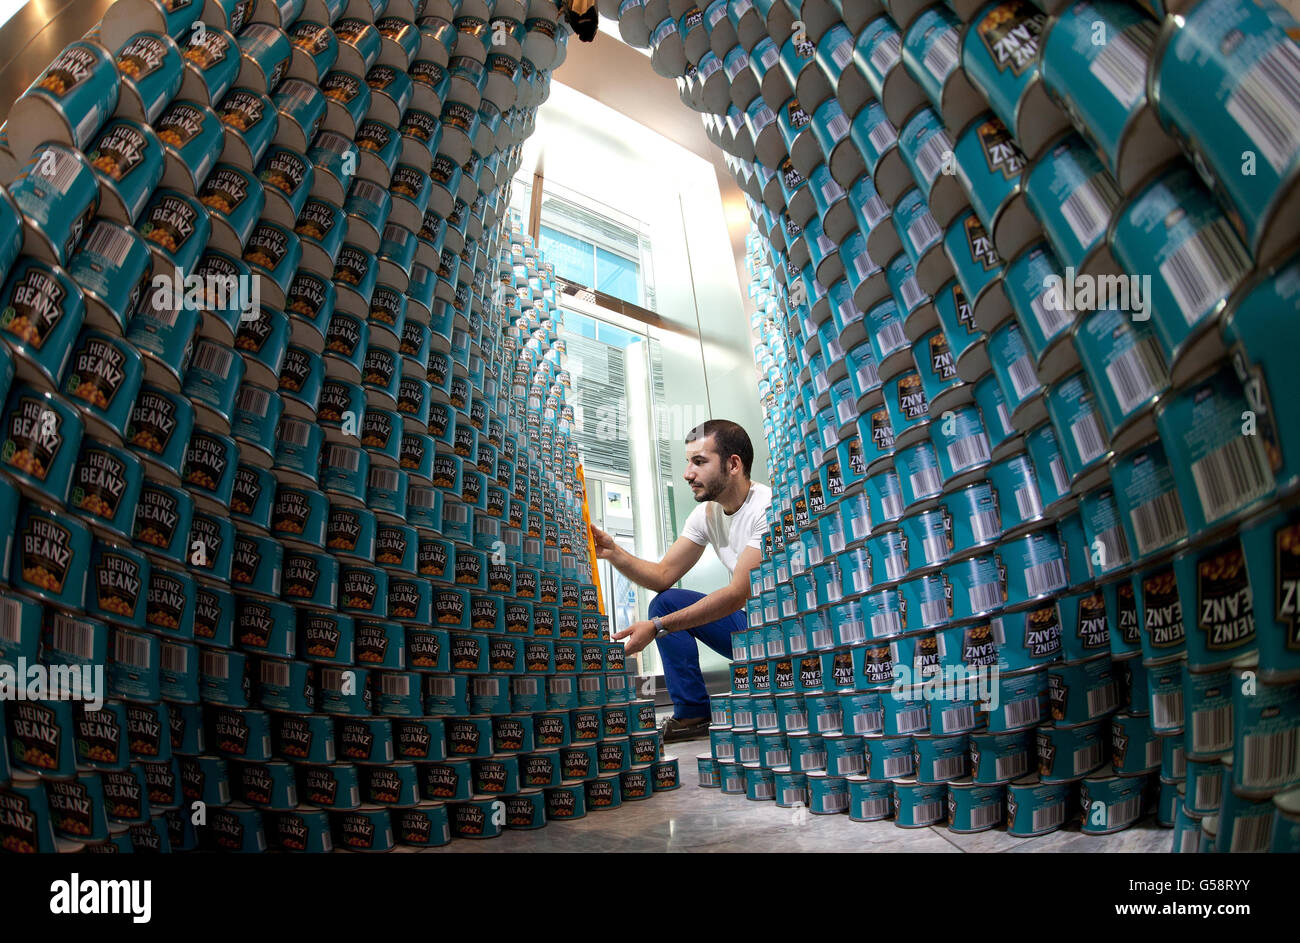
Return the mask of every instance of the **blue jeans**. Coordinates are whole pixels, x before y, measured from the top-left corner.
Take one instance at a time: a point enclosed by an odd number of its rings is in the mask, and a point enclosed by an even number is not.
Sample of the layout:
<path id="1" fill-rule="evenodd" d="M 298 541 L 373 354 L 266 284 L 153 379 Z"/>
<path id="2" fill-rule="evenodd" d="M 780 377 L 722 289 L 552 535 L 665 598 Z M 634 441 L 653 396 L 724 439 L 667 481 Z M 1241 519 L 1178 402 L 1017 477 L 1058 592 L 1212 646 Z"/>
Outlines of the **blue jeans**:
<path id="1" fill-rule="evenodd" d="M 695 639 L 699 640 L 727 659 L 732 659 L 731 633 L 747 629 L 747 615 L 743 609 L 719 620 L 689 629 L 674 632 L 657 641 L 668 689 L 674 705 L 674 717 L 678 719 L 710 717 L 709 700 L 699 663 L 699 654 Z M 661 617 L 686 608 L 704 597 L 703 593 L 682 589 L 669 589 L 655 596 L 649 606 L 649 615 Z"/>

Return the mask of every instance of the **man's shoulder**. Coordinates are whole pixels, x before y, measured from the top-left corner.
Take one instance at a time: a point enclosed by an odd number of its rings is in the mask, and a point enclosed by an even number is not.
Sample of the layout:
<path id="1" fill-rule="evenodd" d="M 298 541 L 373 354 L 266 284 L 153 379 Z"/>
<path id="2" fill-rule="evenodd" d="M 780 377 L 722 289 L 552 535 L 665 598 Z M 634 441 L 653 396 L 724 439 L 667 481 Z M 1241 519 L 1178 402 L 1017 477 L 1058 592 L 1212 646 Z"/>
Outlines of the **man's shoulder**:
<path id="1" fill-rule="evenodd" d="M 767 485 L 755 482 L 751 484 L 754 491 L 755 505 L 756 509 L 761 510 L 765 510 L 771 505 L 772 497 L 772 489 Z"/>

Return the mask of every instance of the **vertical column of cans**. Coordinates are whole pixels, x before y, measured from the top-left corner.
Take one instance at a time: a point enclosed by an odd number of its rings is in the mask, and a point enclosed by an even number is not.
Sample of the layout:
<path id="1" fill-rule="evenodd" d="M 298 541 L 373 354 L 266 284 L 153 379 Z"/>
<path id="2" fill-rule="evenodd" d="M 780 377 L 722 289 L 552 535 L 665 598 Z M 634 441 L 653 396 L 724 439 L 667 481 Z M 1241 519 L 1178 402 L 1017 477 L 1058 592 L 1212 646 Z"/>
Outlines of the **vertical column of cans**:
<path id="1" fill-rule="evenodd" d="M 608 642 L 577 525 L 581 518 L 550 268 L 532 261 L 527 304 L 488 290 L 512 252 L 501 207 L 563 42 L 552 4 L 487 11 L 442 4 L 421 14 L 404 1 L 258 10 L 220 2 L 197 30 L 198 8 L 123 0 L 87 38 L 63 51 L 15 107 L 15 127 L 53 129 L 5 138 L 24 159 L 0 202 L 11 223 L 0 259 L 8 276 L 0 367 L 7 423 L 0 510 L 10 521 L 1 655 L 6 667 L 107 668 L 103 705 L 41 695 L 5 704 L 0 784 L 12 850 L 390 850 L 545 823 L 540 792 L 521 789 L 511 766 L 531 748 L 532 715 L 556 704 L 515 702 L 508 684 L 554 662 L 510 643 L 533 641 L 534 613 L 519 606 L 549 586 L 550 630 L 570 643 L 571 695 L 600 710 L 631 698 L 620 645 Z M 626 753 L 629 796 L 676 785 L 676 767 L 644 741 L 654 717 L 637 704 L 635 722 L 612 707 L 603 762 L 615 777 Z M 505 386 L 521 363 L 548 407 L 524 448 L 525 401 Z M 546 356 L 524 358 L 525 332 L 540 328 Z"/>
<path id="2" fill-rule="evenodd" d="M 835 592 L 866 590 L 870 631 L 904 653 L 861 652 L 867 677 L 894 685 L 884 704 L 923 736 L 915 757 L 917 787 L 896 798 L 942 821 L 944 796 L 923 780 L 971 774 L 948 790 L 950 828 L 989 828 L 1004 816 L 1000 794 L 978 787 L 1012 783 L 1005 810 L 1012 833 L 1038 834 L 1082 813 L 1085 831 L 1115 831 L 1158 805 L 1160 823 L 1173 825 L 1178 786 L 1184 777 L 1182 641 L 1193 625 L 1222 650 L 1186 663 L 1197 692 L 1200 754 L 1216 759 L 1233 746 L 1223 663 L 1251 654 L 1254 616 L 1244 615 L 1244 544 L 1231 538 L 1234 523 L 1290 487 L 1273 416 L 1258 435 L 1249 426 L 1267 373 L 1261 335 L 1233 326 L 1232 312 L 1276 295 L 1288 277 L 1286 228 L 1246 186 L 1203 188 L 1178 157 L 1175 140 L 1201 170 L 1222 160 L 1189 102 L 1159 78 L 1173 68 L 1165 49 L 1216 30 L 1210 9 L 1189 27 L 1123 4 L 893 4 L 871 22 L 791 24 L 785 10 L 724 6 L 705 18 L 714 50 L 738 65 L 721 71 L 694 57 L 679 84 L 746 191 L 755 226 L 747 245 L 765 431 L 793 525 L 802 530 L 866 473 L 864 509 L 816 526 L 829 554 L 867 537 L 847 580 L 811 583 L 834 624 Z M 1279 115 L 1243 119 L 1246 104 L 1273 87 L 1272 67 L 1296 52 L 1260 15 L 1261 50 L 1216 61 L 1237 104 L 1229 134 L 1270 144 L 1274 173 L 1295 163 L 1295 141 L 1279 133 Z M 1286 758 L 1292 724 L 1251 728 L 1255 780 L 1235 792 L 1254 801 L 1237 848 L 1266 846 L 1267 818 L 1284 834 L 1296 772 Z M 922 680 L 970 675 L 996 683 L 996 699 L 901 697 Z M 1136 222 L 1173 209 L 1196 220 L 1160 243 Z M 1278 572 L 1262 542 L 1264 521 L 1279 536 L 1285 519 L 1266 509 L 1249 522 L 1263 569 Z M 758 108 L 718 123 L 729 79 L 735 106 L 757 89 L 776 117 Z M 1273 662 L 1271 697 L 1289 701 L 1289 670 Z M 1039 776 L 1016 779 L 1031 766 L 1024 738 L 1042 720 L 1035 737 Z M 969 736 L 969 764 L 960 762 L 943 734 Z M 1236 574 L 1220 586 L 1196 582 L 1215 568 Z M 1212 441 L 1186 431 L 1214 413 Z M 1098 21 L 1114 41 L 1078 41 Z M 1148 672 L 1161 668 L 1159 693 L 1149 695 Z M 1193 463 L 1200 469 L 1177 489 L 1176 474 Z M 1150 619 L 1137 615 L 1144 590 L 1151 594 Z M 1149 566 L 1142 585 L 1130 545 Z M 1221 797 L 1207 784 L 1205 816 Z M 839 205 L 836 184 L 849 190 L 848 213 Z"/>

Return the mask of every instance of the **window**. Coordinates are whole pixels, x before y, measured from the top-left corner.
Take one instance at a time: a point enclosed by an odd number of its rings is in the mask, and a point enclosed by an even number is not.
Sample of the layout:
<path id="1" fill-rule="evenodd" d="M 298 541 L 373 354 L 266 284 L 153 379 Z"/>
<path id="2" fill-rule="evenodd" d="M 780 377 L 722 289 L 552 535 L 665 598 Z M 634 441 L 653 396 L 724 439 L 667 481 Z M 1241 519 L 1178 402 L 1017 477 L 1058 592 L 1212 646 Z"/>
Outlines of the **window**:
<path id="1" fill-rule="evenodd" d="M 591 243 L 543 224 L 539 231 L 539 248 L 544 258 L 553 263 L 556 274 L 585 287 L 596 288 L 595 248 Z"/>
<path id="2" fill-rule="evenodd" d="M 642 290 L 639 263 L 633 259 L 543 223 L 539 228 L 539 247 L 545 258 L 553 262 L 557 274 L 580 285 L 597 290 L 636 305 L 642 305 Z"/>

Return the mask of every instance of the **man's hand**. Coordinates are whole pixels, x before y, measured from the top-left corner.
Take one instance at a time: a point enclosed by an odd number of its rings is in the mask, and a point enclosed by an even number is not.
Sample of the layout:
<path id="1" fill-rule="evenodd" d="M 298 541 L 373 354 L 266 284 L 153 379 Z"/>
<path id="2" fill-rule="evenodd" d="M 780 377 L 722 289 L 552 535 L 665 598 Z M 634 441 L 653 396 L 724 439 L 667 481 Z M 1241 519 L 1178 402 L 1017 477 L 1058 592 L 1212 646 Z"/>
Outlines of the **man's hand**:
<path id="1" fill-rule="evenodd" d="M 652 621 L 647 620 L 636 622 L 623 631 L 612 636 L 613 640 L 629 639 L 625 644 L 625 654 L 630 655 L 635 654 L 643 650 L 654 640 L 657 633 L 657 629 Z"/>
<path id="2" fill-rule="evenodd" d="M 592 525 L 591 530 L 597 558 L 605 560 L 613 560 L 620 551 L 612 536 Z"/>

